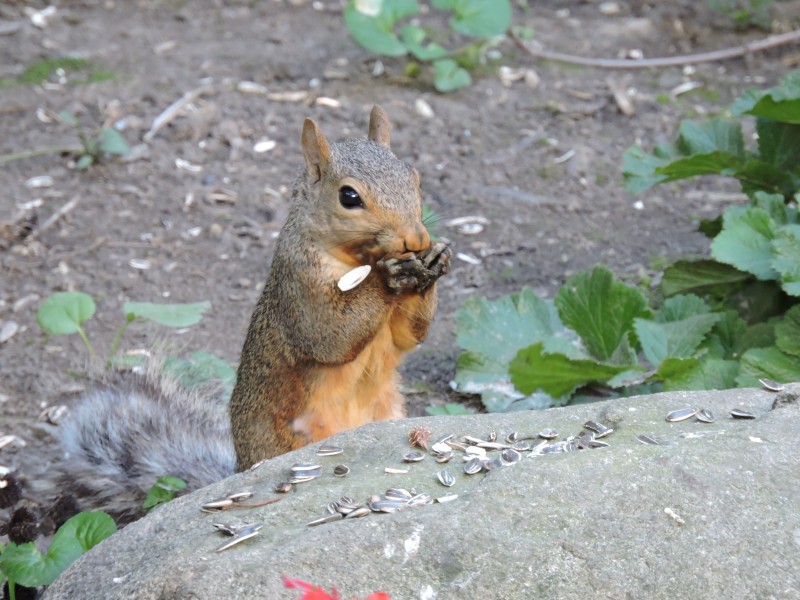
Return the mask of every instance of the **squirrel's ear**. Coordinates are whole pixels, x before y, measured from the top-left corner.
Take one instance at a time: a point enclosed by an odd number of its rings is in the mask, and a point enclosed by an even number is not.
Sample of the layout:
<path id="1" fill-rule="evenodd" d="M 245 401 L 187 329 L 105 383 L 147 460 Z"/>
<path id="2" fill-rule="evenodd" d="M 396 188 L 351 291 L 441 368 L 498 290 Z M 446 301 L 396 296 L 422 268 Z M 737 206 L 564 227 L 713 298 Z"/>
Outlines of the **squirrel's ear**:
<path id="1" fill-rule="evenodd" d="M 370 116 L 368 139 L 388 148 L 390 145 L 391 125 L 387 114 L 380 106 L 375 105 L 372 110 Z"/>
<path id="2" fill-rule="evenodd" d="M 330 158 L 330 148 L 328 142 L 315 121 L 309 118 L 305 119 L 301 139 L 301 145 L 309 174 L 318 181 L 322 178 L 322 174 L 327 168 Z"/>

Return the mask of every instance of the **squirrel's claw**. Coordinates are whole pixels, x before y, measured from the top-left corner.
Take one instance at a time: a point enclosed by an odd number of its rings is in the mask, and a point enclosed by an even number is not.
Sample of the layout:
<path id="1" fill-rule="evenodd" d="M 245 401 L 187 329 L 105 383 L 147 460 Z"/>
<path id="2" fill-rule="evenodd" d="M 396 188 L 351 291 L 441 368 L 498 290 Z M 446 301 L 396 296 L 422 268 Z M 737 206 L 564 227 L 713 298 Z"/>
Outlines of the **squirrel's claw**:
<path id="1" fill-rule="evenodd" d="M 440 277 L 449 271 L 449 263 L 452 252 L 444 243 L 438 243 L 417 255 L 405 256 L 401 258 L 393 257 L 386 257 L 378 262 L 377 266 L 386 273 L 386 284 L 389 289 L 395 292 L 410 291 L 424 292 Z"/>

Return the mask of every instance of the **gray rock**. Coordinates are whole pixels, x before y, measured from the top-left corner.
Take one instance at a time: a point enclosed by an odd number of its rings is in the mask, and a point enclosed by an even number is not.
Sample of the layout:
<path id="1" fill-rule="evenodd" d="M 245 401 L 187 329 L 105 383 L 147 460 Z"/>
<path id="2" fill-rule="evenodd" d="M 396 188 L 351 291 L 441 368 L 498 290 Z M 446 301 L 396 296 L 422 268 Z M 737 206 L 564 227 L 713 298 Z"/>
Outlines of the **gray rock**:
<path id="1" fill-rule="evenodd" d="M 395 599 L 521 598 L 711 598 L 740 599 L 800 598 L 800 384 L 778 394 L 755 390 L 660 394 L 539 412 L 429 418 L 375 424 L 336 436 L 328 442 L 346 448 L 343 455 L 316 458 L 313 447 L 293 452 L 170 503 L 102 543 L 80 559 L 48 589 L 45 598 L 193 599 L 298 597 L 283 589 L 282 574 L 330 589 L 335 586 L 346 599 L 384 590 Z M 606 448 L 522 458 L 519 463 L 472 476 L 463 475 L 460 453 L 446 466 L 428 457 L 420 463 L 403 463 L 409 429 L 426 424 L 436 437 L 444 433 L 482 437 L 494 429 L 501 441 L 509 432 L 534 433 L 551 426 L 562 436 L 578 434 L 589 418 L 614 428 Z M 311 527 L 305 524 L 325 514 L 325 506 L 345 494 L 362 501 L 372 494 L 382 494 L 388 486 L 400 486 L 435 496 L 458 493 L 458 500 Z M 290 465 L 311 460 L 323 465 L 322 477 L 299 485 L 276 505 L 211 514 L 199 512 L 200 504 L 233 492 L 254 490 L 253 501 L 273 496 L 274 484 L 287 478 Z M 211 526 L 216 521 L 264 523 L 258 535 L 220 554 L 214 551 L 227 539 Z M 710 409 L 718 419 L 709 425 L 693 419 L 667 424 L 666 412 L 688 405 Z M 441 487 L 434 474 L 444 466 L 457 476 L 452 488 Z M 755 420 L 734 420 L 727 415 L 735 407 L 756 413 Z M 333 477 L 333 466 L 346 462 L 353 471 L 345 478 Z M 656 437 L 665 445 L 644 445 L 634 438 L 641 433 Z M 408 475 L 386 475 L 386 466 L 410 468 Z"/>

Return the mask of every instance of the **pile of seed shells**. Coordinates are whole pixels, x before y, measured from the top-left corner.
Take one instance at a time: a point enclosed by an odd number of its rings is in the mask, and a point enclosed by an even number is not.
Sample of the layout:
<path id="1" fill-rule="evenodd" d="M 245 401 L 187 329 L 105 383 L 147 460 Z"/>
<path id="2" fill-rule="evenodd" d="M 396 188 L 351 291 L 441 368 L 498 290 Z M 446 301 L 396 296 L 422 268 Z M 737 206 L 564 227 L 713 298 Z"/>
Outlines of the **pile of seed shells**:
<path id="1" fill-rule="evenodd" d="M 484 438 L 465 436 L 458 438 L 453 434 L 441 436 L 429 445 L 422 439 L 420 444 L 428 453 L 412 450 L 402 456 L 403 463 L 409 464 L 424 461 L 429 455 L 439 464 L 448 463 L 458 455 L 463 465 L 463 472 L 467 475 L 472 475 L 514 465 L 522 460 L 526 453 L 531 457 L 566 452 L 607 447 L 609 444 L 601 439 L 612 433 L 613 429 L 593 421 L 587 421 L 579 434 L 556 441 L 559 433 L 551 428 L 529 435 L 513 432 L 500 442 L 496 433 L 492 432 Z M 310 522 L 309 527 L 335 522 L 347 518 L 358 518 L 374 513 L 392 513 L 411 508 L 437 503 L 449 502 L 458 498 L 457 494 L 452 493 L 436 497 L 428 493 L 422 493 L 398 487 L 390 487 L 383 496 L 374 495 L 361 502 L 347 496 L 330 503 L 326 508 L 327 514 Z M 300 476 L 306 481 L 309 473 L 318 474 L 322 467 L 309 463 L 300 463 L 290 468 L 293 480 Z M 436 472 L 436 482 L 447 488 L 454 486 L 456 481 L 455 469 L 444 468 Z M 391 466 L 384 469 L 387 474 L 406 474 L 411 469 Z"/>
<path id="2" fill-rule="evenodd" d="M 707 408 L 684 407 L 667 413 L 665 420 L 672 423 L 685 421 L 694 417 L 697 422 L 710 424 L 716 421 L 715 415 Z M 651 436 L 642 434 L 637 435 L 635 439 L 641 443 L 651 445 L 668 445 L 670 442 L 660 441 Z M 734 409 L 729 412 L 731 418 L 736 419 L 755 419 L 757 415 L 740 409 Z"/>

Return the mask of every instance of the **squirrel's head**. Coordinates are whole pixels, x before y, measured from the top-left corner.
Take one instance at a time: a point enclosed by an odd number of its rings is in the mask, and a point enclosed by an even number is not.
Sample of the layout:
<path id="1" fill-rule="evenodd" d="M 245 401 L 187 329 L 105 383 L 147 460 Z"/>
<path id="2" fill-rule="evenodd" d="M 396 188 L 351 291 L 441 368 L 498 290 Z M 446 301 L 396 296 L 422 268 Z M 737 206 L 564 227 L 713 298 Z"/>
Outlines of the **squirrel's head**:
<path id="1" fill-rule="evenodd" d="M 382 107 L 376 106 L 371 110 L 368 139 L 353 139 L 330 145 L 318 126 L 311 118 L 305 120 L 301 141 L 306 164 L 305 181 L 305 198 L 294 200 L 309 203 L 303 209 L 309 217 L 313 233 L 333 256 L 352 266 L 374 263 L 388 253 L 420 252 L 430 247 L 430 236 L 422 221 L 419 173 L 398 159 L 390 149 L 390 123 Z"/>

